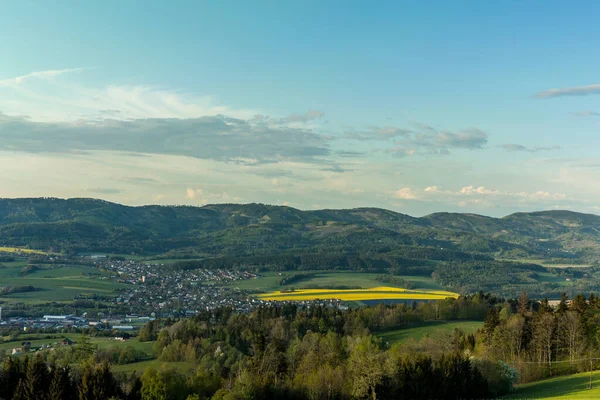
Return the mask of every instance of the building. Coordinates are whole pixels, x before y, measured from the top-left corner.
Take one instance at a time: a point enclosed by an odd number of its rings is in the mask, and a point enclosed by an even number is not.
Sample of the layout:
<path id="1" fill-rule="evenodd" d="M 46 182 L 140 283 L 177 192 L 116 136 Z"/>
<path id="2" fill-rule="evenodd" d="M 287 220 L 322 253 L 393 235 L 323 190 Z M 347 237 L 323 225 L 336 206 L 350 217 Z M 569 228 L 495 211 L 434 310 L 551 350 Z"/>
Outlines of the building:
<path id="1" fill-rule="evenodd" d="M 133 330 L 134 328 L 133 326 L 127 325 L 117 325 L 112 327 L 113 330 Z"/>

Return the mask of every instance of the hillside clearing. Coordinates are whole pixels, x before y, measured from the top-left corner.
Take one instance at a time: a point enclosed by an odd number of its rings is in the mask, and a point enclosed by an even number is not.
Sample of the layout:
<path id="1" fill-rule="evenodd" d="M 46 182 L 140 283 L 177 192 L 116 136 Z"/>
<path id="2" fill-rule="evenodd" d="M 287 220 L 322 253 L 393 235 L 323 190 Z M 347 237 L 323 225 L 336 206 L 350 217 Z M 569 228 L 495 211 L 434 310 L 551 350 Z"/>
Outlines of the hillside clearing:
<path id="1" fill-rule="evenodd" d="M 593 388 L 589 390 L 589 382 L 590 374 L 587 372 L 571 375 L 558 377 L 536 382 L 521 385 L 512 393 L 502 398 L 507 399 L 596 399 L 600 398 L 600 371 L 594 371 L 592 374 L 592 384 Z"/>

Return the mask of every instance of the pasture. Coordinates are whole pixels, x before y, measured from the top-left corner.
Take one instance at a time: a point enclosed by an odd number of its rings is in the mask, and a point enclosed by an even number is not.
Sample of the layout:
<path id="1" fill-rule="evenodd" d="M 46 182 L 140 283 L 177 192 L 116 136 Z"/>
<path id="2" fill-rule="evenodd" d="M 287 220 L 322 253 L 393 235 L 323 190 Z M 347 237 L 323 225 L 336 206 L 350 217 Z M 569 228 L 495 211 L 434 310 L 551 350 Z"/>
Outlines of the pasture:
<path id="1" fill-rule="evenodd" d="M 32 304 L 54 301 L 72 301 L 75 296 L 83 294 L 111 295 L 118 288 L 124 287 L 127 285 L 101 278 L 97 269 L 77 265 L 71 266 L 64 265 L 60 266 L 44 266 L 23 275 L 23 267 L 27 264 L 20 262 L 13 263 L 4 263 L 4 268 L 0 268 L 0 287 L 10 286 L 14 287 L 23 286 L 31 286 L 40 289 L 36 291 L 16 293 L 1 296 L 0 300 L 9 303 L 14 303 L 18 302 Z M 97 274 L 93 276 L 88 276 L 91 273 Z"/>
<path id="2" fill-rule="evenodd" d="M 527 384 L 519 385 L 514 392 L 503 397 L 505 399 L 596 399 L 600 398 L 600 371 L 593 371 L 592 376 L 592 389 L 589 389 L 590 374 L 587 372 L 571 375 L 557 377 Z"/>
<path id="3" fill-rule="evenodd" d="M 391 344 L 405 341 L 409 339 L 413 339 L 417 341 L 428 335 L 433 336 L 440 333 L 452 333 L 456 328 L 460 329 L 466 334 L 473 333 L 483 326 L 483 322 L 479 321 L 429 321 L 422 324 L 391 330 L 375 333 L 377 337 L 381 338 L 384 343 L 386 342 Z"/>
<path id="4" fill-rule="evenodd" d="M 349 289 L 345 290 L 327 289 L 302 289 L 291 291 L 276 291 L 259 295 L 257 297 L 262 300 L 269 301 L 295 301 L 333 299 L 339 299 L 345 301 L 382 300 L 435 300 L 444 299 L 450 297 L 458 297 L 458 294 L 445 291 L 411 290 L 393 287 L 383 286 L 365 289 Z"/>

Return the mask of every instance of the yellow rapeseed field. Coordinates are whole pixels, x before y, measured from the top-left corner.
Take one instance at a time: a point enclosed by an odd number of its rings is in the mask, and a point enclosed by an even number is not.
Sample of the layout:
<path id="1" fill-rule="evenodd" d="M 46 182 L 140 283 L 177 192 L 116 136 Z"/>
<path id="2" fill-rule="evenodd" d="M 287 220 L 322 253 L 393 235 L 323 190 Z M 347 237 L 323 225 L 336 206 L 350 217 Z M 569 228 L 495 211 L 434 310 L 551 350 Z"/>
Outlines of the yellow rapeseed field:
<path id="1" fill-rule="evenodd" d="M 436 300 L 450 297 L 457 298 L 459 294 L 445 291 L 411 290 L 392 287 L 376 287 L 367 289 L 350 289 L 346 290 L 328 289 L 301 289 L 289 292 L 283 291 L 276 291 L 259 295 L 260 299 L 268 301 L 297 301 L 321 299 L 338 299 L 346 301 L 377 300 Z"/>
<path id="2" fill-rule="evenodd" d="M 0 247 L 0 252 L 17 253 L 34 254 L 47 255 L 48 253 L 42 251 L 23 248 L 11 247 Z"/>

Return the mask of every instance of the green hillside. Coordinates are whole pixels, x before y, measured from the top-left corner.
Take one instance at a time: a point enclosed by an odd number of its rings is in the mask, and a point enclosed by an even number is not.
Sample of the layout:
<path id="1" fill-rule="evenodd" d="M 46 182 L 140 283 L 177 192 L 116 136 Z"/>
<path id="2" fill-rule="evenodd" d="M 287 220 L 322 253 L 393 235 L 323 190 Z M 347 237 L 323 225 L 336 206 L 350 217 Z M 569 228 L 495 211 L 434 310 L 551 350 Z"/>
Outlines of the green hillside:
<path id="1" fill-rule="evenodd" d="M 369 208 L 305 211 L 287 207 L 258 204 L 225 204 L 200 207 L 180 206 L 153 206 L 131 207 L 94 199 L 68 199 L 38 198 L 34 199 L 0 199 L 0 246 L 25 247 L 69 255 L 91 252 L 133 254 L 155 258 L 200 260 L 179 267 L 240 268 L 255 267 L 270 270 L 346 270 L 416 276 L 433 276 L 440 285 L 465 293 L 482 290 L 504 295 L 514 295 L 523 290 L 542 296 L 557 297 L 563 289 L 571 293 L 600 289 L 600 272 L 591 267 L 579 272 L 570 268 L 554 271 L 524 261 L 535 260 L 548 266 L 566 264 L 595 264 L 600 256 L 600 217 L 566 211 L 551 211 L 513 214 L 503 218 L 494 218 L 471 214 L 438 213 L 418 218 L 383 209 Z"/>

